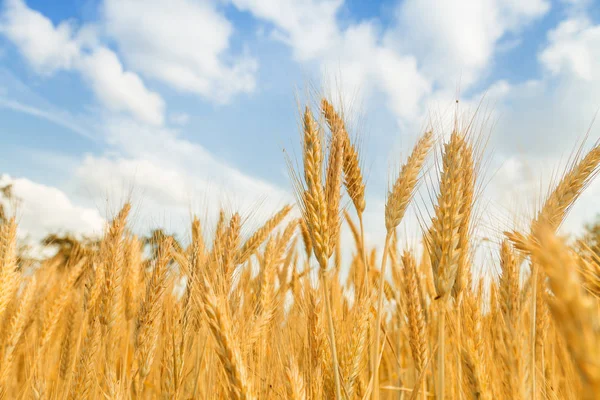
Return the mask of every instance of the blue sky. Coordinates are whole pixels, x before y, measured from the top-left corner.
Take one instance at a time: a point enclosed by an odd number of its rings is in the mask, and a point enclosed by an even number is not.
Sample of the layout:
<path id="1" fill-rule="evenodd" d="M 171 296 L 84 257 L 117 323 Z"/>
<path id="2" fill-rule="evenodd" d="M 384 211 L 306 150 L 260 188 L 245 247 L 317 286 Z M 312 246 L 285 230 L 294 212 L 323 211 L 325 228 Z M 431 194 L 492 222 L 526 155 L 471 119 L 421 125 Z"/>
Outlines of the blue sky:
<path id="1" fill-rule="evenodd" d="M 345 1 L 341 0 L 170 0 L 101 0 L 43 1 L 3 0 L 0 15 L 0 116 L 2 120 L 0 171 L 5 182 L 12 182 L 22 202 L 19 206 L 22 236 L 68 229 L 83 233 L 96 232 L 121 200 L 133 193 L 139 231 L 160 223 L 175 231 L 183 231 L 191 213 L 215 214 L 220 206 L 257 216 L 293 199 L 282 148 L 295 155 L 298 142 L 298 101 L 316 100 L 315 91 L 334 95 L 349 117 L 349 127 L 359 138 L 368 181 L 369 235 L 375 241 L 381 233 L 382 206 L 390 174 L 403 161 L 415 140 L 433 118 L 442 136 L 458 93 L 463 113 L 474 109 L 484 96 L 485 112 L 493 121 L 490 137 L 486 208 L 498 221 L 526 218 L 540 192 L 540 182 L 547 183 L 587 130 L 600 106 L 600 7 L 598 2 L 534 0 L 512 1 L 488 0 L 443 2 L 432 0 Z M 574 230 L 600 209 L 595 203 L 600 186 L 594 185 L 574 210 L 566 228 Z M 591 143 L 600 136 L 596 123 L 589 134 Z"/>

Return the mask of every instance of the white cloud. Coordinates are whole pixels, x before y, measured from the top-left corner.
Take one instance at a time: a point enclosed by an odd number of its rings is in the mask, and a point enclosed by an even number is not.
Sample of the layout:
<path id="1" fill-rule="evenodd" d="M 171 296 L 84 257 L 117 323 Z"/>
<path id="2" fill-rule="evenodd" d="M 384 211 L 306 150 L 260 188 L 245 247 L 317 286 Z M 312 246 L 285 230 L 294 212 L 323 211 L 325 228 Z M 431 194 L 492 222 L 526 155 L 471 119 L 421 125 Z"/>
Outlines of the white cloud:
<path id="1" fill-rule="evenodd" d="M 49 233 L 63 233 L 68 232 L 77 235 L 100 235 L 104 227 L 104 220 L 96 209 L 86 208 L 73 204 L 66 194 L 59 189 L 34 182 L 25 178 L 13 178 L 3 174 L 0 178 L 0 185 L 12 184 L 12 192 L 17 201 L 16 209 L 12 208 L 19 224 L 18 233 L 21 238 L 27 237 L 31 240 L 38 241 Z M 10 208 L 11 204 L 3 199 L 5 206 Z"/>
<path id="2" fill-rule="evenodd" d="M 112 111 L 128 111 L 141 120 L 154 125 L 162 125 L 164 121 L 164 111 L 165 105 L 163 100 L 157 93 L 149 91 L 137 74 L 123 70 L 123 66 L 114 52 L 104 47 L 99 47 L 88 54 L 82 55 L 78 64 L 82 74 L 89 80 L 92 89 L 103 104 Z"/>
<path id="3" fill-rule="evenodd" d="M 80 55 L 81 45 L 75 36 L 75 27 L 68 22 L 64 22 L 55 27 L 50 20 L 41 14 L 28 8 L 22 0 L 6 0 L 2 20 L 1 31 L 13 41 L 36 70 L 41 73 L 49 74 L 59 69 L 70 69 L 75 59 Z"/>
<path id="4" fill-rule="evenodd" d="M 295 57 L 299 60 L 306 61 L 321 57 L 334 47 L 340 39 L 340 32 L 336 20 L 336 15 L 344 0 L 307 0 L 303 1 L 287 0 L 278 1 L 260 0 L 231 0 L 236 7 L 242 10 L 250 12 L 258 18 L 268 21 L 274 24 L 276 28 L 272 35 L 287 44 L 293 49 Z"/>
<path id="5" fill-rule="evenodd" d="M 491 0 L 465 0 L 449 2 L 438 2 L 434 0 L 408 0 L 400 3 L 398 10 L 398 27 L 387 34 L 386 43 L 393 47 L 403 49 L 417 56 L 421 63 L 422 69 L 426 76 L 433 79 L 446 86 L 455 87 L 460 80 L 461 87 L 466 88 L 477 80 L 490 64 L 500 40 L 508 33 L 513 33 L 546 13 L 550 4 L 544 0 L 511 1 Z"/>
<path id="6" fill-rule="evenodd" d="M 400 118 L 413 118 L 417 116 L 422 99 L 430 90 L 430 82 L 423 77 L 418 68 L 416 59 L 409 54 L 402 53 L 382 43 L 382 35 L 376 23 L 372 21 L 363 21 L 342 27 L 338 22 L 336 16 L 344 1 L 338 0 L 321 1 L 309 0 L 300 2 L 289 0 L 278 2 L 259 0 L 231 0 L 238 9 L 248 11 L 258 18 L 271 23 L 275 26 L 272 36 L 290 46 L 297 61 L 309 64 L 316 63 L 323 74 L 336 76 L 337 86 L 335 90 L 341 91 L 347 101 L 359 95 L 367 96 L 375 92 L 380 92 L 386 95 L 391 110 Z"/>
<path id="7" fill-rule="evenodd" d="M 256 59 L 244 54 L 234 56 L 228 52 L 233 31 L 232 25 L 210 2 L 202 1 L 178 0 L 169 1 L 153 0 L 141 2 L 134 0 L 104 0 L 103 9 L 106 28 L 109 34 L 116 39 L 121 51 L 129 65 L 146 76 L 158 79 L 181 91 L 195 93 L 211 100 L 226 102 L 235 94 L 252 92 L 255 88 L 255 75 L 258 65 Z"/>
<path id="8" fill-rule="evenodd" d="M 492 134 L 492 147 L 496 155 L 491 161 L 488 172 L 493 174 L 493 179 L 486 189 L 486 198 L 491 200 L 493 206 L 489 208 L 489 226 L 495 226 L 497 230 L 517 226 L 525 229 L 547 193 L 557 182 L 563 174 L 576 151 L 588 132 L 590 137 L 582 149 L 584 153 L 598 139 L 598 124 L 590 125 L 600 106 L 600 25 L 594 25 L 583 17 L 572 17 L 561 22 L 547 34 L 548 41 L 537 57 L 545 73 L 539 79 L 516 84 L 500 81 L 490 87 L 498 122 Z M 584 192 L 570 212 L 563 226 L 563 233 L 580 233 L 585 222 L 591 221 L 598 210 L 597 199 L 600 192 L 600 180 L 596 179 Z"/>
<path id="9" fill-rule="evenodd" d="M 591 137 L 597 137 L 598 127 L 591 124 L 600 106 L 600 25 L 593 25 L 584 19 L 575 18 L 565 20 L 548 33 L 548 42 L 539 54 L 539 62 L 546 73 L 539 79 L 511 85 L 506 83 L 496 105 L 500 116 L 495 143 L 504 155 L 519 153 L 526 155 L 568 156 L 570 151 L 576 146 L 576 141 L 584 136 L 591 126 Z"/>
<path id="10" fill-rule="evenodd" d="M 31 9 L 21 0 L 10 0 L 5 4 L 2 14 L 0 31 L 12 41 L 34 69 L 40 73 L 48 75 L 59 70 L 77 70 L 90 82 L 93 91 L 103 105 L 113 111 L 126 111 L 145 122 L 158 125 L 164 122 L 164 102 L 158 94 L 149 90 L 136 74 L 124 70 L 116 54 L 106 47 L 98 45 L 93 29 L 89 26 L 76 30 L 72 23 L 64 22 L 55 27 L 50 19 L 38 12 Z"/>
<path id="11" fill-rule="evenodd" d="M 540 55 L 540 61 L 552 74 L 556 75 L 561 73 L 566 74 L 573 74 L 577 78 L 587 81 L 597 80 L 600 76 L 600 72 L 598 68 L 600 64 L 600 25 L 594 26 L 585 18 L 573 18 L 562 22 L 557 28 L 549 33 L 549 45 Z"/>

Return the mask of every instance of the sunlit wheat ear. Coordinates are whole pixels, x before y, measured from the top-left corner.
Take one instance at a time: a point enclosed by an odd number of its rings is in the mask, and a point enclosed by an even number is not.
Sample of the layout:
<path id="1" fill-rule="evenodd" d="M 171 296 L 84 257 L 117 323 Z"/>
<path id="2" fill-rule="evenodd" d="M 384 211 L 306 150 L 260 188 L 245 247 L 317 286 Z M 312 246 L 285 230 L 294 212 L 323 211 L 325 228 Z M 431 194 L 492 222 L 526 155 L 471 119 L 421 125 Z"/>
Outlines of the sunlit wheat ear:
<path id="1" fill-rule="evenodd" d="M 241 247 L 238 252 L 236 258 L 236 264 L 243 264 L 257 249 L 266 239 L 269 234 L 274 230 L 289 213 L 292 209 L 292 205 L 286 205 L 277 213 L 272 217 L 261 227 L 252 234 Z"/>
<path id="2" fill-rule="evenodd" d="M 142 390 L 146 378 L 150 373 L 154 359 L 159 333 L 159 326 L 163 297 L 167 283 L 168 271 L 167 265 L 170 260 L 170 255 L 171 241 L 167 238 L 159 247 L 158 257 L 154 260 L 153 267 L 149 282 L 147 286 L 145 296 L 140 308 L 135 330 L 135 351 L 137 363 L 138 390 Z"/>
<path id="3" fill-rule="evenodd" d="M 329 249 L 329 228 L 328 207 L 322 182 L 322 161 L 323 155 L 321 145 L 321 134 L 309 108 L 306 108 L 303 119 L 303 150 L 304 172 L 305 182 L 295 182 L 296 189 L 299 193 L 302 214 L 311 237 L 312 249 L 321 267 L 325 268 L 327 264 Z"/>
<path id="4" fill-rule="evenodd" d="M 124 258 L 123 249 L 123 234 L 125 229 L 127 217 L 131 209 L 131 205 L 127 203 L 111 223 L 102 244 L 102 251 L 105 258 L 105 277 L 102 296 L 103 302 L 102 313 L 99 320 L 108 327 L 108 332 L 113 329 L 122 312 L 122 293 L 123 289 L 122 280 L 123 274 L 122 270 Z"/>
<path id="5" fill-rule="evenodd" d="M 389 232 L 399 225 L 404 215 L 415 190 L 422 167 L 429 152 L 433 144 L 433 132 L 427 132 L 419 139 L 407 161 L 402 167 L 398 176 L 388 193 L 385 211 L 385 222 L 386 228 Z"/>
<path id="6" fill-rule="evenodd" d="M 532 226 L 532 230 L 535 230 L 537 224 L 546 225 L 555 230 L 561 225 L 567 213 L 585 188 L 589 185 L 598 172 L 598 167 L 600 164 L 600 145 L 597 145 L 591 150 L 565 174 L 561 180 L 546 200 L 542 208 L 539 212 Z"/>
<path id="7" fill-rule="evenodd" d="M 449 142 L 444 145 L 444 152 L 442 158 L 442 170 L 439 193 L 432 223 L 431 237 L 429 246 L 432 268 L 434 275 L 434 281 L 438 297 L 442 297 L 449 293 L 455 282 L 459 264 L 460 250 L 460 230 L 464 216 L 461 208 L 464 183 L 462 177 L 463 154 L 462 147 L 464 143 L 459 133 L 455 131 L 451 136 Z"/>
<path id="8" fill-rule="evenodd" d="M 453 295 L 459 299 L 462 290 L 469 288 L 471 281 L 471 256 L 470 252 L 471 242 L 471 221 L 474 205 L 474 197 L 476 173 L 475 169 L 473 149 L 471 143 L 468 142 L 466 138 L 462 138 L 463 142 L 461 149 L 461 162 L 462 188 L 461 203 L 459 212 L 462 216 L 459 231 L 459 254 L 457 275 L 455 283 L 453 287 Z"/>
<path id="9" fill-rule="evenodd" d="M 344 152 L 344 138 L 342 132 L 338 131 L 332 131 L 332 135 L 329 152 L 325 185 L 325 198 L 327 205 L 327 229 L 329 237 L 328 242 L 327 257 L 330 258 L 333 254 L 338 241 L 341 222 L 340 213 L 341 190 L 342 182 L 343 150 Z"/>
<path id="10" fill-rule="evenodd" d="M 52 336 L 58 327 L 58 321 L 68 302 L 73 286 L 80 275 L 86 263 L 87 259 L 82 259 L 67 275 L 66 279 L 61 284 L 56 297 L 46 312 L 44 316 L 42 327 L 38 340 L 37 356 L 44 353 L 44 351 L 48 345 Z"/>
<path id="11" fill-rule="evenodd" d="M 559 228 L 570 209 L 586 187 L 592 182 L 598 172 L 600 163 L 600 145 L 596 145 L 582 158 L 577 162 L 565 173 L 560 181 L 547 197 L 542 207 L 532 222 L 531 231 L 535 235 L 535 231 L 538 226 L 544 226 L 544 229 L 550 228 L 556 231 Z M 528 245 L 532 240 L 522 233 L 513 231 L 504 233 L 517 249 L 529 255 L 532 249 Z"/>
<path id="12" fill-rule="evenodd" d="M 4 387 L 4 384 L 7 378 L 14 360 L 15 350 L 20 340 L 27 322 L 30 317 L 30 310 L 34 297 L 37 286 L 37 281 L 34 275 L 29 281 L 20 299 L 18 308 L 10 319 L 8 332 L 3 355 L 0 364 L 0 387 Z"/>
<path id="13" fill-rule="evenodd" d="M 17 225 L 15 219 L 13 218 L 0 227 L 0 322 L 16 288 L 18 276 L 16 272 L 17 263 L 16 244 L 16 239 Z"/>
<path id="14" fill-rule="evenodd" d="M 187 276 L 186 289 L 186 293 L 184 299 L 184 306 L 186 311 L 184 328 L 187 329 L 192 327 L 197 331 L 200 327 L 200 317 L 201 311 L 194 299 L 198 295 L 196 291 L 200 290 L 198 282 L 200 276 L 204 272 L 202 268 L 206 265 L 207 257 L 206 248 L 199 219 L 194 218 L 192 225 L 192 241 L 187 251 L 187 260 L 184 256 L 180 261 L 178 258 L 177 262 L 184 267 Z"/>
<path id="15" fill-rule="evenodd" d="M 405 292 L 407 303 L 407 313 L 409 329 L 409 342 L 415 364 L 415 368 L 418 376 L 422 373 L 424 369 L 427 356 L 427 335 L 426 331 L 425 318 L 418 290 L 418 280 L 416 263 L 413 256 L 409 252 L 405 252 L 402 256 L 402 262 L 404 274 Z"/>
<path id="16" fill-rule="evenodd" d="M 139 298 L 141 291 L 143 272 L 142 249 L 142 244 L 136 236 L 134 236 L 127 239 L 124 252 L 125 262 L 125 273 L 124 292 L 125 312 L 127 320 L 132 320 L 137 314 L 139 302 Z"/>
<path id="17" fill-rule="evenodd" d="M 338 132 L 342 135 L 343 143 L 343 164 L 344 184 L 349 195 L 356 209 L 358 214 L 363 214 L 366 205 L 364 197 L 365 191 L 365 186 L 360 166 L 358 152 L 351 141 L 342 118 L 335 110 L 332 104 L 325 99 L 322 99 L 321 106 L 323 113 L 329 127 L 332 132 Z"/>
<path id="18" fill-rule="evenodd" d="M 250 386 L 247 373 L 237 345 L 232 333 L 231 323 L 228 318 L 226 312 L 226 307 L 223 305 L 215 294 L 209 282 L 205 280 L 202 285 L 203 289 L 201 293 L 203 307 L 207 324 L 210 331 L 216 343 L 216 350 L 227 379 L 230 398 L 243 400 L 248 399 L 254 399 Z"/>
<path id="19" fill-rule="evenodd" d="M 238 251 L 240 239 L 241 221 L 240 215 L 238 213 L 234 213 L 230 220 L 229 225 L 224 240 L 222 259 L 223 271 L 225 286 L 225 293 L 228 293 L 231 286 L 232 275 L 233 275 L 235 264 L 235 257 Z"/>
<path id="20" fill-rule="evenodd" d="M 420 138 L 406 163 L 402 168 L 399 176 L 388 194 L 385 210 L 386 237 L 384 242 L 381 266 L 379 273 L 379 281 L 375 325 L 375 339 L 374 341 L 375 349 L 371 358 L 372 370 L 372 384 L 376 389 L 379 385 L 379 359 L 378 355 L 380 351 L 380 329 L 383 311 L 383 301 L 384 289 L 386 285 L 385 277 L 387 262 L 388 248 L 395 229 L 402 219 L 415 190 L 419 174 L 429 150 L 432 145 L 432 132 L 427 132 Z M 377 390 L 373 390 L 372 395 L 373 400 L 378 399 L 379 394 Z"/>
<path id="21" fill-rule="evenodd" d="M 73 357 L 77 346 L 76 335 L 79 325 L 79 318 L 80 303 L 78 290 L 72 294 L 68 307 L 64 314 L 64 318 L 66 322 L 62 323 L 67 326 L 65 327 L 60 348 L 60 362 L 59 375 L 64 381 L 70 373 L 72 365 L 72 357 Z"/>
<path id="22" fill-rule="evenodd" d="M 554 319 L 566 342 L 571 355 L 582 379 L 583 385 L 582 398 L 589 399 L 595 398 L 600 389 L 600 365 L 597 361 L 600 356 L 600 332 L 598 316 L 595 303 L 589 295 L 583 290 L 577 269 L 577 255 L 560 239 L 555 236 L 552 227 L 546 228 L 542 225 L 536 230 L 535 238 L 539 246 L 535 246 L 532 258 L 542 266 L 548 277 L 553 296 L 546 296 Z"/>
<path id="23" fill-rule="evenodd" d="M 96 360 L 101 338 L 100 324 L 97 318 L 91 318 L 88 316 L 89 321 L 85 332 L 85 336 L 81 346 L 80 355 L 74 373 L 74 378 L 69 393 L 69 400 L 93 398 L 96 386 Z"/>
<path id="24" fill-rule="evenodd" d="M 519 271 L 516 257 L 511 246 L 507 241 L 503 241 L 501 245 L 500 256 L 500 263 L 502 270 L 500 278 L 500 305 L 504 318 L 508 321 L 513 321 L 517 318 L 520 311 L 520 294 Z"/>
<path id="25" fill-rule="evenodd" d="M 585 242 L 585 239 L 581 239 L 577 241 L 577 247 L 581 256 L 578 263 L 583 284 L 588 291 L 598 299 L 600 299 L 600 252 L 594 250 L 589 244 Z"/>
<path id="26" fill-rule="evenodd" d="M 302 219 L 300 224 L 301 230 L 302 240 L 304 247 L 307 260 L 308 259 L 309 259 L 312 253 L 312 241 L 308 227 L 304 219 Z"/>
<path id="27" fill-rule="evenodd" d="M 348 396 L 351 398 L 355 394 L 360 383 L 361 375 L 366 369 L 366 361 L 368 361 L 369 341 L 369 325 L 372 319 L 370 310 L 373 302 L 372 296 L 361 299 L 360 305 L 356 306 L 356 323 L 352 328 L 351 335 L 349 339 L 349 346 L 348 359 L 344 360 L 348 367 L 348 371 L 346 383 L 348 390 Z"/>
<path id="28" fill-rule="evenodd" d="M 127 217 L 130 213 L 131 205 L 126 203 L 111 224 L 100 248 L 105 260 L 105 277 L 103 285 L 102 302 L 100 321 L 106 328 L 106 349 L 105 353 L 106 361 L 106 370 L 104 376 L 110 397 L 114 397 L 117 384 L 116 372 L 118 337 L 118 325 L 124 312 L 123 297 L 124 288 L 123 284 L 124 244 L 124 235 Z"/>
<path id="29" fill-rule="evenodd" d="M 287 398 L 291 400 L 307 400 L 305 386 L 303 377 L 295 361 L 293 356 L 290 356 L 288 363 L 285 369 L 287 379 L 287 383 L 286 387 L 287 391 Z"/>

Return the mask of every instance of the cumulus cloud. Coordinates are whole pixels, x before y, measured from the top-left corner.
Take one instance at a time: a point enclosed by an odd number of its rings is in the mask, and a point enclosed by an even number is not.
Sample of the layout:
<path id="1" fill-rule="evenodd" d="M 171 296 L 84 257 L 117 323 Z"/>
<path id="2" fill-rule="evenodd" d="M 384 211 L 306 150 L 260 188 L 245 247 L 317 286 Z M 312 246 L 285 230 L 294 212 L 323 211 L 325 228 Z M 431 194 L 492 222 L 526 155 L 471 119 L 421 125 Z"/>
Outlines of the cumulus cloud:
<path id="1" fill-rule="evenodd" d="M 258 66 L 257 60 L 246 54 L 233 55 L 229 50 L 233 27 L 211 2 L 184 0 L 165 1 L 155 0 L 141 2 L 134 0 L 104 0 L 102 7 L 107 31 L 116 40 L 124 57 L 133 68 L 146 76 L 158 79 L 181 91 L 196 93 L 208 99 L 220 102 L 226 102 L 235 94 L 252 92 L 255 88 L 255 76 Z"/>
<path id="2" fill-rule="evenodd" d="M 594 25 L 586 18 L 581 17 L 569 19 L 560 23 L 559 26 L 548 34 L 549 44 L 542 52 L 539 57 L 542 65 L 548 69 L 553 75 L 557 75 L 561 74 L 566 75 L 573 74 L 575 78 L 587 81 L 593 81 L 600 78 L 600 72 L 597 67 L 600 67 L 600 25 Z"/>
<path id="3" fill-rule="evenodd" d="M 509 1 L 491 0 L 476 1 L 466 0 L 450 2 L 437 2 L 433 0 L 408 0 L 400 3 L 397 11 L 398 25 L 387 33 L 386 42 L 392 47 L 405 50 L 416 56 L 421 62 L 423 73 L 440 84 L 454 87 L 460 79 L 463 89 L 476 82 L 490 64 L 500 40 L 507 34 L 516 32 L 545 14 L 551 8 L 547 0 Z"/>
<path id="4" fill-rule="evenodd" d="M 309 0 L 305 1 L 285 0 L 274 2 L 266 0 L 231 0 L 236 7 L 242 10 L 250 12 L 256 17 L 274 24 L 276 28 L 272 33 L 273 37 L 289 45 L 292 49 L 296 58 L 302 61 L 309 61 L 321 56 L 333 48 L 340 39 L 340 30 L 337 24 L 336 15 L 344 0 Z"/>
<path id="5" fill-rule="evenodd" d="M 259 0 L 231 0 L 235 6 L 274 26 L 271 36 L 275 39 L 286 43 L 292 50 L 296 60 L 309 65 L 316 64 L 323 75 L 338 75 L 336 90 L 341 90 L 348 99 L 360 95 L 367 96 L 375 92 L 384 93 L 391 110 L 400 118 L 413 118 L 417 116 L 422 99 L 431 89 L 430 82 L 421 75 L 416 59 L 410 54 L 397 51 L 383 42 L 383 37 L 380 27 L 373 21 L 364 21 L 343 25 L 337 20 L 337 15 L 344 1 L 338 0 L 319 1 L 313 0 L 299 2 L 290 0 L 275 2 Z"/>
<path id="6" fill-rule="evenodd" d="M 27 7 L 23 0 L 7 0 L 2 11 L 0 31 L 15 44 L 18 49 L 35 70 L 42 74 L 49 75 L 59 70 L 78 71 L 90 82 L 93 91 L 101 103 L 109 109 L 115 111 L 126 111 L 145 122 L 157 125 L 164 122 L 164 102 L 158 94 L 148 89 L 136 74 L 126 71 L 115 53 L 106 47 L 98 45 L 92 29 L 85 27 L 78 30 L 70 22 L 63 22 L 56 26 L 46 17 L 40 13 Z"/>
<path id="7" fill-rule="evenodd" d="M 2 22 L 1 29 L 2 33 L 9 37 L 19 48 L 25 57 L 39 73 L 50 74 L 59 69 L 71 69 L 74 61 L 79 56 L 81 49 L 81 44 L 76 36 L 76 28 L 68 22 L 64 22 L 55 27 L 51 21 L 43 15 L 28 8 L 22 0 L 6 0 L 1 20 Z"/>
<path id="8" fill-rule="evenodd" d="M 0 186 L 12 184 L 12 193 L 16 200 L 16 209 L 6 199 L 2 200 L 5 206 L 14 212 L 19 224 L 18 234 L 22 238 L 27 238 L 37 242 L 49 233 L 63 233 L 67 232 L 77 235 L 93 236 L 101 234 L 104 227 L 105 220 L 100 216 L 98 210 L 84 207 L 73 204 L 64 192 L 56 188 L 31 181 L 25 178 L 14 178 L 4 174 L 0 178 Z"/>
<path id="9" fill-rule="evenodd" d="M 141 120 L 154 125 L 161 125 L 164 121 L 164 102 L 160 95 L 147 89 L 143 82 L 137 74 L 123 70 L 123 66 L 115 53 L 104 47 L 100 47 L 87 54 L 83 55 L 78 62 L 78 66 L 101 102 L 109 109 L 113 111 L 129 111 Z"/>
<path id="10" fill-rule="evenodd" d="M 593 25 L 587 19 L 569 18 L 547 33 L 547 43 L 537 56 L 544 73 L 537 79 L 515 84 L 504 83 L 504 90 L 497 98 L 496 108 L 501 116 L 498 120 L 494 144 L 505 157 L 516 154 L 555 157 L 566 156 L 592 127 L 592 136 L 597 137 L 593 133 L 598 131 L 596 124 L 591 124 L 600 106 L 600 25 Z"/>
<path id="11" fill-rule="evenodd" d="M 297 61 L 309 65 L 317 64 L 323 74 L 338 76 L 339 88 L 347 98 L 353 98 L 358 94 L 368 96 L 374 93 L 382 93 L 388 107 L 398 119 L 400 125 L 414 127 L 419 125 L 435 102 L 452 100 L 456 94 L 456 88 L 460 81 L 461 89 L 466 90 L 482 78 L 504 40 L 517 41 L 520 31 L 547 13 L 551 4 L 546 0 L 508 1 L 493 0 L 475 1 L 467 0 L 441 3 L 430 0 L 410 0 L 398 2 L 396 14 L 389 27 L 384 28 L 375 20 L 341 21 L 339 14 L 345 3 L 341 0 L 315 1 L 317 0 L 272 2 L 261 0 L 230 0 L 237 8 L 249 12 L 257 18 L 270 24 L 272 37 L 288 45 Z"/>

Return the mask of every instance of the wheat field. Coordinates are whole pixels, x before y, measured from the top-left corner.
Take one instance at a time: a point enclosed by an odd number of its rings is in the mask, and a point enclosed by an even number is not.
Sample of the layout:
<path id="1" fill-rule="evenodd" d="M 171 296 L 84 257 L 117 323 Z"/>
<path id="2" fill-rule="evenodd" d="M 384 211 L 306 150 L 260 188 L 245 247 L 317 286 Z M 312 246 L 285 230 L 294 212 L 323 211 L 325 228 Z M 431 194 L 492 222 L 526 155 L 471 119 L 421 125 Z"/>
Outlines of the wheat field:
<path id="1" fill-rule="evenodd" d="M 301 118 L 302 158 L 289 168 L 298 204 L 284 206 L 256 231 L 247 233 L 240 213 L 221 211 L 216 226 L 207 226 L 195 217 L 191 223 L 191 237 L 184 247 L 168 236 L 155 234 L 150 253 L 128 227 L 131 205 L 127 202 L 106 228 L 102 239 L 93 243 L 75 243 L 68 253 L 42 260 L 35 268 L 25 266 L 18 253 L 15 218 L 6 218 L 0 230 L 0 399 L 525 399 L 600 399 L 600 258 L 581 241 L 567 241 L 556 233 L 570 208 L 597 173 L 600 162 L 600 145 L 577 157 L 549 192 L 525 229 L 502 229 L 492 251 L 498 274 L 473 274 L 477 267 L 474 211 L 478 198 L 481 156 L 478 134 L 458 125 L 449 133 L 428 131 L 422 135 L 390 185 L 382 220 L 386 233 L 384 242 L 367 246 L 364 232 L 365 186 L 359 149 L 347 132 L 344 119 L 326 99 L 316 107 L 306 107 Z M 401 246 L 397 231 L 424 175 L 424 167 L 433 156 L 437 185 L 431 196 L 432 212 L 422 222 L 419 246 Z M 341 229 L 349 229 L 354 241 L 341 242 Z M 341 251 L 354 255 L 342 264 Z"/>

